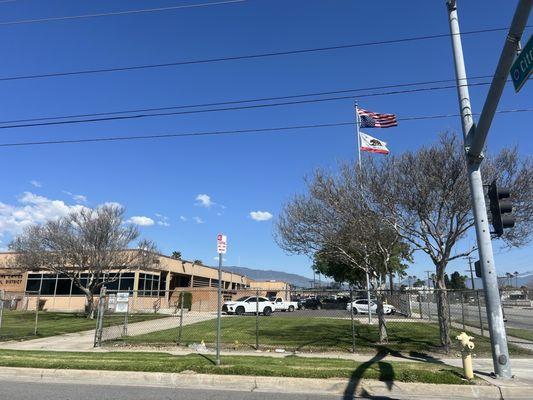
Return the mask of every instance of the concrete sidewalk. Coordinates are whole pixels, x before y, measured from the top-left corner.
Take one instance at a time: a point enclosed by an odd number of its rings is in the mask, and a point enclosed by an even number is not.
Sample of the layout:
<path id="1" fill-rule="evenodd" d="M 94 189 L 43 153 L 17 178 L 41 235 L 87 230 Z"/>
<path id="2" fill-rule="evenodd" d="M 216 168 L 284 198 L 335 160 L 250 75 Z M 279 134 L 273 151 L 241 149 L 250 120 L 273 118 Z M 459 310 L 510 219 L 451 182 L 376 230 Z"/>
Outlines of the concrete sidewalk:
<path id="1" fill-rule="evenodd" d="M 95 329 L 91 330 L 48 337 L 23 341 L 16 341 L 0 342 L 0 349 L 23 350 L 71 351 L 90 351 L 94 350 L 94 343 Z M 128 324 L 128 335 L 138 335 L 179 327 L 179 316 L 172 316 L 164 318 L 139 322 Z M 216 314 L 208 313 L 195 312 L 184 315 L 183 326 L 209 320 L 216 318 Z M 106 341 L 121 337 L 123 324 L 104 328 Z"/>

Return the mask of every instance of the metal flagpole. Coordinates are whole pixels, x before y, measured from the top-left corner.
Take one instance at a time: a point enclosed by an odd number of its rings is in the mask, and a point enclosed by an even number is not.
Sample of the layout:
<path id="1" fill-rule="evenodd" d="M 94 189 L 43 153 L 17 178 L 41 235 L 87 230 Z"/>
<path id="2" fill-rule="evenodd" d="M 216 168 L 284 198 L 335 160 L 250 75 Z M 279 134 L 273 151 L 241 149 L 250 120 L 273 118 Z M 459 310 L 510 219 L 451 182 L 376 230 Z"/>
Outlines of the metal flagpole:
<path id="1" fill-rule="evenodd" d="M 356 132 L 358 148 L 358 165 L 360 169 L 362 168 L 361 155 L 361 149 L 360 130 L 360 120 L 358 112 L 358 104 L 356 100 L 355 105 L 356 127 Z"/>
<path id="2" fill-rule="evenodd" d="M 358 147 L 358 165 L 360 172 L 362 169 L 361 147 L 360 128 L 360 119 L 358 111 L 358 104 L 356 100 L 355 103 L 356 128 L 357 143 Z M 366 278 L 367 303 L 368 311 L 368 323 L 372 325 L 371 297 L 370 294 L 370 279 L 369 275 L 368 268 L 365 268 Z"/>

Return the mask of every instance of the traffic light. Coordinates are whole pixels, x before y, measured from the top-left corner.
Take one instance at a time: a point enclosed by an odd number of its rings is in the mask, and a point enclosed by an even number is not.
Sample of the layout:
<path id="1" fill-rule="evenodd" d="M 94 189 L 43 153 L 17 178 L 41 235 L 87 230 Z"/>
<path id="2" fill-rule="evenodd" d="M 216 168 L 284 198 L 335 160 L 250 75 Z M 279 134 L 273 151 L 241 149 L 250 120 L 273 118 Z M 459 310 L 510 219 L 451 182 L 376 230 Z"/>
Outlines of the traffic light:
<path id="1" fill-rule="evenodd" d="M 515 217 L 511 215 L 513 207 L 510 198 L 510 190 L 507 188 L 498 188 L 495 179 L 489 187 L 488 195 L 490 203 L 490 210 L 492 217 L 492 224 L 494 229 L 494 233 L 498 236 L 502 236 L 504 228 L 512 228 L 515 224 Z"/>
<path id="2" fill-rule="evenodd" d="M 480 278 L 482 277 L 481 264 L 479 260 L 477 262 L 476 260 L 474 264 L 475 266 L 475 271 L 476 277 Z"/>

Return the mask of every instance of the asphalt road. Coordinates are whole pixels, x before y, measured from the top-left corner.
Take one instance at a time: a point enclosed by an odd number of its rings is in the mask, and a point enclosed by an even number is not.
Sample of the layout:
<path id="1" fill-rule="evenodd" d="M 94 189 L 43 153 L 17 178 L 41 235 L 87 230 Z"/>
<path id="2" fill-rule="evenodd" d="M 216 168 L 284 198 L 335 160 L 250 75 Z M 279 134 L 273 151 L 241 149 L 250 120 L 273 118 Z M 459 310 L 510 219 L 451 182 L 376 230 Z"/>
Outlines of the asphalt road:
<path id="1" fill-rule="evenodd" d="M 148 400 L 271 400 L 338 400 L 342 398 L 338 396 L 306 395 L 271 393 L 210 390 L 162 388 L 156 387 L 116 386 L 110 386 L 74 384 L 40 383 L 0 381 L 0 400 Z"/>
<path id="2" fill-rule="evenodd" d="M 520 307 L 504 307 L 504 314 L 507 320 L 506 327 L 513 328 L 524 329 L 533 331 L 533 309 Z M 464 313 L 466 322 L 470 322 L 479 326 L 479 313 L 477 303 L 473 303 L 464 304 Z M 452 319 L 461 322 L 463 313 L 461 303 L 456 304 L 452 303 L 450 306 L 450 312 Z M 481 304 L 481 319 L 486 327 L 488 324 L 487 316 L 485 307 Z M 437 308 L 436 303 L 429 303 L 429 307 L 430 313 L 433 318 L 436 318 L 437 312 Z M 428 305 L 426 302 L 422 302 L 422 309 L 423 315 L 426 319 L 428 315 Z M 417 302 L 413 302 L 412 307 L 414 312 L 418 313 L 420 306 Z"/>

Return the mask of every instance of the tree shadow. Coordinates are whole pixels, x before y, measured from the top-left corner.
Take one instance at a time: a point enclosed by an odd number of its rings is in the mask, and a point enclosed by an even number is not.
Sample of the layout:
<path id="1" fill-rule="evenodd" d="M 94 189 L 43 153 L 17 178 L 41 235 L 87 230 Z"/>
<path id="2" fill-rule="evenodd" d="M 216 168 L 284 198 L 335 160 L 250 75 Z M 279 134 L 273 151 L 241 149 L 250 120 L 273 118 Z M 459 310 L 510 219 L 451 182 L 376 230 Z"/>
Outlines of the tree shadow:
<path id="1" fill-rule="evenodd" d="M 387 352 L 379 352 L 370 360 L 359 365 L 354 371 L 351 376 L 348 384 L 343 394 L 343 400 L 353 400 L 365 372 L 375 364 L 378 364 L 380 375 L 379 380 L 386 382 L 388 389 L 391 391 L 395 375 L 392 367 L 389 363 L 380 361 L 387 356 Z M 361 393 L 361 397 L 372 399 L 389 399 L 389 397 L 378 396 L 378 397 L 370 395 L 365 389 Z"/>

